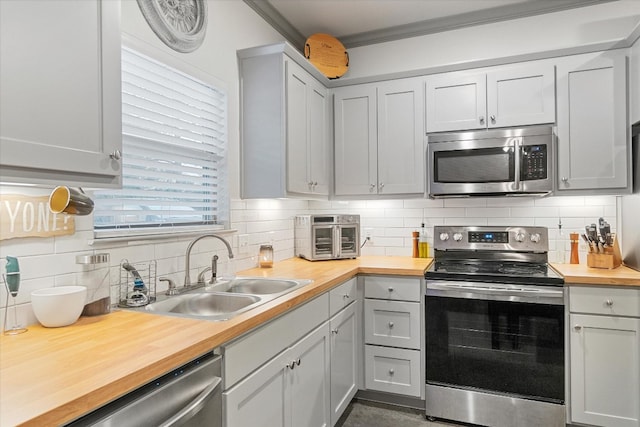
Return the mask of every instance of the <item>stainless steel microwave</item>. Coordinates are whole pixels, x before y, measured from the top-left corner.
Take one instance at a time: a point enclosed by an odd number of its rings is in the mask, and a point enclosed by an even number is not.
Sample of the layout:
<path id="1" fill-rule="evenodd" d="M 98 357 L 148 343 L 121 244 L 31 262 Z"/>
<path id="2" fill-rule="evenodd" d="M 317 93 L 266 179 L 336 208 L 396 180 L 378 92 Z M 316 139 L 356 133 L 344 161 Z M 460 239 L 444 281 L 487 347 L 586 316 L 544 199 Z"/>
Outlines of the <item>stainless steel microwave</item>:
<path id="1" fill-rule="evenodd" d="M 295 219 L 295 255 L 311 261 L 335 259 L 355 258 L 360 255 L 359 237 L 360 233 L 360 215 L 297 215 Z"/>
<path id="2" fill-rule="evenodd" d="M 428 187 L 430 198 L 513 195 L 549 195 L 554 187 L 554 168 L 555 136 L 552 126 L 535 126 L 531 127 L 428 135 L 427 143 Z"/>

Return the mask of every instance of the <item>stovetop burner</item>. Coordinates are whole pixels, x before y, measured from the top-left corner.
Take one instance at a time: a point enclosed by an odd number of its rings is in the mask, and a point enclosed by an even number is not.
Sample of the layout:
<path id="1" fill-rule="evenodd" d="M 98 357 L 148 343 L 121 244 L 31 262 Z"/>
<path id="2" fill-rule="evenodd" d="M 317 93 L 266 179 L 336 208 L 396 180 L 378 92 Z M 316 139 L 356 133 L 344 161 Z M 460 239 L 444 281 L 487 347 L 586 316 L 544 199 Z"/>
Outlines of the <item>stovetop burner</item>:
<path id="1" fill-rule="evenodd" d="M 548 244 L 547 228 L 541 227 L 507 227 L 435 226 L 434 231 L 434 255 L 435 261 L 425 274 L 426 279 L 432 279 L 496 283 L 534 284 L 558 286 L 564 283 L 563 278 L 550 267 L 547 262 Z"/>

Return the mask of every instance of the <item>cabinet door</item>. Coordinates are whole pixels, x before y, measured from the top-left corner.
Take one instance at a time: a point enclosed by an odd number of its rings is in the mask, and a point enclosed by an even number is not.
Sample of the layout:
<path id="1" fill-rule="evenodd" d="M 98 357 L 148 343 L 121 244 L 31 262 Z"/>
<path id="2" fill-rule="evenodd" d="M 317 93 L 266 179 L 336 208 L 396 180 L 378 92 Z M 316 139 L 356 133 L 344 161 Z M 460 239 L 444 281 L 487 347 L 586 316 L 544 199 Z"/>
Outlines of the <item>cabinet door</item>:
<path id="1" fill-rule="evenodd" d="M 121 164 L 115 151 L 121 151 L 120 19 L 120 3 L 116 1 L 63 1 L 49 2 L 25 0 L 0 2 L 0 49 L 2 56 L 0 63 L 0 141 L 2 153 L 0 160 L 3 181 L 46 184 L 63 183 L 99 187 L 115 187 L 120 185 Z"/>
<path id="2" fill-rule="evenodd" d="M 541 64 L 537 63 L 517 66 L 500 68 L 487 74 L 487 111 L 489 128 L 550 123 L 555 123 L 555 79 L 554 66 L 550 64 Z"/>
<path id="3" fill-rule="evenodd" d="M 356 312 L 358 301 L 335 315 L 330 322 L 331 336 L 330 377 L 331 425 L 335 425 L 357 391 L 357 362 L 358 352 Z"/>
<path id="4" fill-rule="evenodd" d="M 340 196 L 377 194 L 377 135 L 376 112 L 376 88 L 372 85 L 360 85 L 356 86 L 336 88 L 334 93 L 335 157 L 335 195 Z"/>
<path id="5" fill-rule="evenodd" d="M 308 174 L 309 145 L 308 141 L 309 127 L 308 119 L 309 115 L 309 82 L 311 78 L 306 71 L 291 61 L 286 61 L 286 123 L 287 191 L 297 193 L 309 193 L 313 190 Z"/>
<path id="6" fill-rule="evenodd" d="M 473 129 L 481 129 L 486 127 L 486 74 L 482 72 L 455 72 L 438 75 L 429 76 L 426 81 L 426 126 L 427 132 L 434 132 Z"/>
<path id="7" fill-rule="evenodd" d="M 229 390 L 223 393 L 223 401 L 225 409 L 225 427 L 267 426 L 280 427 L 291 426 L 290 420 L 291 404 L 288 394 L 287 384 L 289 367 L 287 365 L 292 357 L 289 351 L 285 351 L 253 373 Z"/>
<path id="8" fill-rule="evenodd" d="M 630 145 L 627 128 L 626 58 L 623 51 L 610 51 L 605 53 L 582 55 L 562 59 L 557 65 L 558 75 L 558 191 L 605 189 L 621 191 L 629 187 L 628 176 Z"/>
<path id="9" fill-rule="evenodd" d="M 423 193 L 425 186 L 424 115 L 423 87 L 421 79 L 406 79 L 404 80 L 395 80 L 379 84 L 377 89 L 378 145 L 378 194 L 392 194 Z"/>
<path id="10" fill-rule="evenodd" d="M 319 195 L 328 195 L 329 191 L 329 152 L 328 109 L 327 92 L 325 88 L 313 78 L 309 86 L 308 123 L 308 133 L 309 155 L 308 162 L 309 180 L 312 184 L 312 193 Z"/>
<path id="11" fill-rule="evenodd" d="M 287 373 L 288 377 L 287 382 L 290 387 L 289 394 L 291 401 L 291 426 L 328 427 L 330 422 L 330 391 L 329 362 L 330 354 L 329 331 L 329 322 L 325 322 L 322 326 L 312 332 L 291 348 L 291 367 Z M 244 425 L 273 425 L 262 420 L 259 424 L 246 424 Z"/>
<path id="12" fill-rule="evenodd" d="M 571 329 L 570 333 L 571 369 L 571 422 L 614 427 L 640 427 L 640 319 L 629 318 L 570 314 Z"/>

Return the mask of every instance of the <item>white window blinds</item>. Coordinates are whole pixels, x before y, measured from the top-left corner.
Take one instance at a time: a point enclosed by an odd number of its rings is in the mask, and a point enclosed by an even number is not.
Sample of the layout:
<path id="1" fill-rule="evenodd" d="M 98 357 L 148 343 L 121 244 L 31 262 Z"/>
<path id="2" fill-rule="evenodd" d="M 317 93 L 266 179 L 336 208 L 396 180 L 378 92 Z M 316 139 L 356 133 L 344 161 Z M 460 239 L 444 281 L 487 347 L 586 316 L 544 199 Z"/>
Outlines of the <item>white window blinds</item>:
<path id="1" fill-rule="evenodd" d="M 167 231 L 184 231 L 217 228 L 222 228 L 228 221 L 227 148 L 227 99 L 224 91 L 127 48 L 122 49 L 123 189 L 95 192 L 94 227 L 96 238 L 107 237 L 155 234 Z"/>

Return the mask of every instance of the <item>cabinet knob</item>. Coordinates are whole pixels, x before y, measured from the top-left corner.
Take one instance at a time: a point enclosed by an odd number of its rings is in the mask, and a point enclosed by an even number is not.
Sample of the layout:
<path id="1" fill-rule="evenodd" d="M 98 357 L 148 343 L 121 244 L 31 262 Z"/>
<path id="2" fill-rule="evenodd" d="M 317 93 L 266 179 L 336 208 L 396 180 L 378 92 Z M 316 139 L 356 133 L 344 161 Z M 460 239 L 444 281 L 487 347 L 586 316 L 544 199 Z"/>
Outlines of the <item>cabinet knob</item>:
<path id="1" fill-rule="evenodd" d="M 350 299 L 350 295 L 348 294 L 344 294 L 343 297 L 343 299 Z"/>
<path id="2" fill-rule="evenodd" d="M 333 329 L 331 332 L 335 335 L 337 335 L 339 331 L 337 330 L 339 329 Z"/>
<path id="3" fill-rule="evenodd" d="M 388 325 L 389 329 L 392 329 L 394 327 L 394 323 L 393 322 L 389 322 Z"/>
<path id="4" fill-rule="evenodd" d="M 394 288 L 393 287 L 389 287 L 388 290 L 390 293 L 394 291 Z"/>
<path id="5" fill-rule="evenodd" d="M 496 123 L 496 117 L 495 115 L 491 115 L 490 118 L 490 119 L 493 125 L 494 124 Z"/>
<path id="6" fill-rule="evenodd" d="M 574 327 L 574 328 L 576 331 L 580 331 L 582 328 L 582 326 L 577 324 Z"/>
<path id="7" fill-rule="evenodd" d="M 393 376 L 394 374 L 394 370 L 392 367 L 390 370 L 389 368 L 389 372 L 388 370 L 390 376 Z"/>
<path id="8" fill-rule="evenodd" d="M 109 156 L 111 159 L 116 160 L 120 160 L 122 156 L 120 150 L 117 150 L 116 148 L 116 150 L 112 152 Z"/>
<path id="9" fill-rule="evenodd" d="M 606 306 L 610 307 L 613 306 L 614 303 L 612 299 L 607 299 L 605 302 Z"/>
<path id="10" fill-rule="evenodd" d="M 480 116 L 479 119 L 480 124 L 484 124 L 485 120 L 485 117 L 484 116 Z"/>
<path id="11" fill-rule="evenodd" d="M 370 184 L 370 192 L 373 192 L 376 186 L 375 184 Z"/>
<path id="12" fill-rule="evenodd" d="M 381 191 L 384 187 L 384 183 L 380 182 L 382 183 L 379 183 L 379 188 Z"/>
<path id="13" fill-rule="evenodd" d="M 563 183 L 567 183 L 568 182 L 568 178 L 566 177 L 562 177 L 561 180 Z"/>

